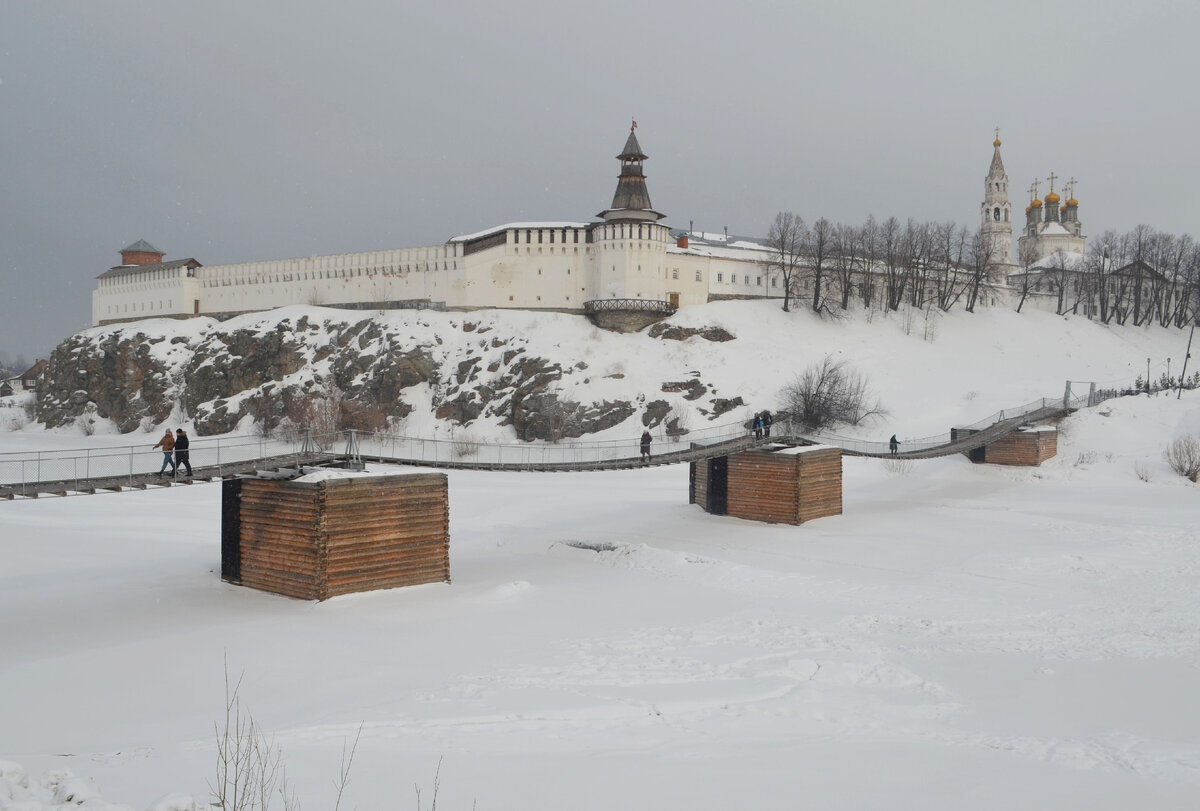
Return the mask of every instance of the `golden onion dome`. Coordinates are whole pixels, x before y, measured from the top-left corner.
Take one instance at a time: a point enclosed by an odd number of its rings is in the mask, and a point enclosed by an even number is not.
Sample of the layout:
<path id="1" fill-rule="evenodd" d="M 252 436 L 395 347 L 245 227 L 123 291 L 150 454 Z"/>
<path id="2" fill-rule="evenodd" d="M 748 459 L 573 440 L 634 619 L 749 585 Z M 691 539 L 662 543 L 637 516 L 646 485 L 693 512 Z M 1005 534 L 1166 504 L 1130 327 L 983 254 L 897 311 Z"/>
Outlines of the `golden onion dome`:
<path id="1" fill-rule="evenodd" d="M 1027 215 L 1031 212 L 1033 208 L 1032 204 L 1025 208 L 1025 212 Z"/>
<path id="2" fill-rule="evenodd" d="M 1042 201 L 1035 198 L 1031 204 L 1031 208 L 1040 208 L 1042 205 Z"/>
<path id="3" fill-rule="evenodd" d="M 1066 201 L 1065 205 L 1069 207 L 1078 207 L 1078 202 L 1075 198 L 1071 197 Z"/>
<path id="4" fill-rule="evenodd" d="M 993 144 L 995 148 L 1001 147 L 1002 143 L 998 136 L 994 141 Z"/>
<path id="5" fill-rule="evenodd" d="M 1045 198 L 1045 202 L 1048 204 L 1054 203 L 1058 203 L 1061 198 L 1055 192 L 1051 191 Z"/>

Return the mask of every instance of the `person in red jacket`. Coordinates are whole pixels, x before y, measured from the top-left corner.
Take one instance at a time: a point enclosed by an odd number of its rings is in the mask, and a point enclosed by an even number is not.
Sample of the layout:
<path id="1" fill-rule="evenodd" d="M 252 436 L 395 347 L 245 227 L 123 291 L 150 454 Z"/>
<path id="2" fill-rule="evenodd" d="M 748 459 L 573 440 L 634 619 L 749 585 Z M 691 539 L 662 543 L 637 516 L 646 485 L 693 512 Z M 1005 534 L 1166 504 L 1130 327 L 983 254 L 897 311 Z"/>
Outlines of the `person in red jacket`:
<path id="1" fill-rule="evenodd" d="M 161 448 L 164 455 L 162 466 L 157 474 L 160 478 L 169 465 L 171 468 L 171 475 L 174 476 L 176 468 L 173 458 L 173 453 L 175 446 L 175 438 L 169 428 L 167 428 L 165 434 L 154 447 L 154 449 Z"/>

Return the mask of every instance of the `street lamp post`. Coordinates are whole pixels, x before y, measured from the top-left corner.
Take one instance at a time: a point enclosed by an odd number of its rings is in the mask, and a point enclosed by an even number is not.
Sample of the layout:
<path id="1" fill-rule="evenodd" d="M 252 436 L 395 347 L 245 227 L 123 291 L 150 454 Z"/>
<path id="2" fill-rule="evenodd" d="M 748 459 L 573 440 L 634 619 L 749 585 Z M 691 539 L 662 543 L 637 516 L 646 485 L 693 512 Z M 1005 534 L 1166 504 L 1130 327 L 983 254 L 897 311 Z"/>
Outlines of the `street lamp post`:
<path id="1" fill-rule="evenodd" d="M 1150 381 L 1150 362 L 1151 360 L 1148 356 L 1147 361 L 1147 371 L 1145 381 L 1145 389 L 1147 394 L 1149 394 L 1151 390 Z"/>

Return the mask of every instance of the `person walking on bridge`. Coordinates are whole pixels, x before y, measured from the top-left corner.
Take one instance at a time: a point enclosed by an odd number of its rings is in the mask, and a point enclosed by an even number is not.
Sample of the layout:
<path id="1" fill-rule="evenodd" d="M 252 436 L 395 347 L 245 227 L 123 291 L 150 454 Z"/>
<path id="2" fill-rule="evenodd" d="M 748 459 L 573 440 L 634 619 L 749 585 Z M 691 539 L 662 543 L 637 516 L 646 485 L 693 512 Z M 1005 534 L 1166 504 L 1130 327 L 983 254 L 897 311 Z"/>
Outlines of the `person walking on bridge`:
<path id="1" fill-rule="evenodd" d="M 752 423 L 754 435 L 756 439 L 761 439 L 763 434 L 763 423 L 761 414 L 755 414 Z"/>
<path id="2" fill-rule="evenodd" d="M 771 433 L 771 427 L 773 423 L 773 419 L 769 410 L 764 410 L 761 415 L 761 419 L 764 437 L 770 438 Z"/>
<path id="3" fill-rule="evenodd" d="M 175 471 L 178 471 L 179 466 L 185 466 L 189 477 L 193 477 L 193 471 L 190 464 L 189 441 L 188 437 L 184 429 L 180 428 L 176 430 L 175 445 Z"/>
<path id="4" fill-rule="evenodd" d="M 891 455 L 896 455 L 898 451 L 899 441 L 894 433 L 889 440 L 889 447 Z"/>
<path id="5" fill-rule="evenodd" d="M 174 476 L 176 468 L 173 458 L 173 453 L 175 446 L 175 438 L 169 428 L 167 428 L 164 435 L 154 447 L 155 450 L 161 448 L 164 456 L 162 466 L 157 474 L 160 478 L 169 465 L 171 468 L 171 475 Z"/>
<path id="6" fill-rule="evenodd" d="M 640 452 L 643 463 L 648 463 L 651 456 L 650 449 L 652 438 L 648 430 L 645 430 L 641 436 L 640 443 Z"/>

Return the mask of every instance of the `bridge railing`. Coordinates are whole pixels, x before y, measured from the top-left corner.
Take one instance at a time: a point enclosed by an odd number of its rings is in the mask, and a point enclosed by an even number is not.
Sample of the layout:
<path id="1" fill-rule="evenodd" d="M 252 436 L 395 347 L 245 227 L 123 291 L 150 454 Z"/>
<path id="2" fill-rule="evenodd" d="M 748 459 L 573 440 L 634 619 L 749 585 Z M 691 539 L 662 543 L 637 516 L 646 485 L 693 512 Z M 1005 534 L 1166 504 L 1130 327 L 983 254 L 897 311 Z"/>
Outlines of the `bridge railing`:
<path id="1" fill-rule="evenodd" d="M 405 459 L 434 464 L 470 466 L 475 465 L 537 466 L 560 465 L 583 465 L 632 459 L 640 456 L 640 433 L 624 439 L 597 441 L 572 440 L 501 443 L 474 440 L 468 437 L 437 439 L 382 433 L 358 433 L 358 443 L 361 454 L 367 458 Z M 679 432 L 652 431 L 651 456 L 657 456 L 688 451 L 697 443 L 718 443 L 747 437 L 751 432 L 744 421 Z"/>
<path id="2" fill-rule="evenodd" d="M 151 447 L 158 438 L 148 434 L 146 442 L 133 445 L 91 448 L 0 453 L 0 486 L 12 487 L 35 482 L 64 482 L 76 488 L 89 481 L 125 478 L 131 481 L 136 476 L 158 472 L 162 466 L 163 452 Z M 303 448 L 303 437 L 290 440 L 241 436 L 208 439 L 198 438 L 190 441 L 189 460 L 193 470 L 200 467 L 215 468 L 219 473 L 225 465 L 258 459 L 299 454 Z M 327 442 L 332 445 L 337 439 L 330 437 Z"/>
<path id="3" fill-rule="evenodd" d="M 318 452 L 353 454 L 350 449 L 355 442 L 361 456 L 405 460 L 445 466 L 502 465 L 510 466 L 586 465 L 638 458 L 640 454 L 639 432 L 626 438 L 602 441 L 571 440 L 501 443 L 481 441 L 465 436 L 437 439 L 383 433 L 339 432 L 323 436 L 303 435 L 285 439 L 247 436 L 193 439 L 189 450 L 192 468 L 214 468 L 219 476 L 225 465 Z M 102 448 L 0 453 L 0 486 L 9 488 L 35 482 L 64 482 L 75 488 L 90 480 L 128 478 L 159 471 L 163 453 L 151 447 L 156 438 L 150 435 L 137 445 Z M 748 419 L 690 430 L 668 431 L 660 426 L 652 432 L 651 456 L 689 452 L 694 446 L 734 441 L 749 436 Z M 1027 417 L 1038 411 L 1081 408 L 1097 402 L 1098 396 L 1090 384 L 1074 384 L 1060 396 L 1040 398 L 1020 406 L 1005 409 L 957 429 L 974 432 L 1005 421 Z M 827 431 L 809 432 L 791 424 L 780 414 L 771 430 L 775 437 L 797 436 L 811 442 L 834 445 L 855 453 L 880 454 L 888 452 L 888 442 L 843 436 Z M 927 450 L 952 443 L 950 431 L 932 436 L 900 439 L 903 452 Z"/>
<path id="4" fill-rule="evenodd" d="M 1031 416 L 1049 409 L 1077 409 L 1089 406 L 1089 389 L 1085 384 L 1082 394 L 1076 395 L 1073 390 L 1065 390 L 1063 396 L 1038 398 L 1025 404 L 1001 410 L 972 423 L 952 426 L 959 431 L 966 433 L 976 433 L 999 423 Z M 889 441 L 877 441 L 843 436 L 827 431 L 808 431 L 799 427 L 796 434 L 807 440 L 825 444 L 835 445 L 848 451 L 865 454 L 887 454 L 889 450 Z M 951 444 L 955 438 L 955 433 L 948 431 L 943 433 L 915 438 L 905 437 L 899 438 L 901 452 L 923 451 Z"/>

